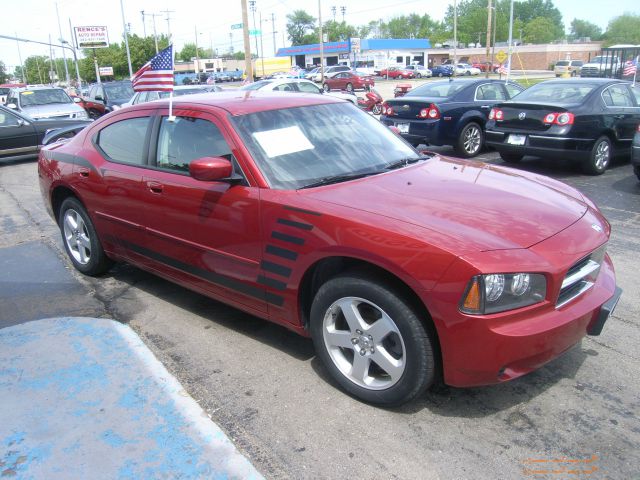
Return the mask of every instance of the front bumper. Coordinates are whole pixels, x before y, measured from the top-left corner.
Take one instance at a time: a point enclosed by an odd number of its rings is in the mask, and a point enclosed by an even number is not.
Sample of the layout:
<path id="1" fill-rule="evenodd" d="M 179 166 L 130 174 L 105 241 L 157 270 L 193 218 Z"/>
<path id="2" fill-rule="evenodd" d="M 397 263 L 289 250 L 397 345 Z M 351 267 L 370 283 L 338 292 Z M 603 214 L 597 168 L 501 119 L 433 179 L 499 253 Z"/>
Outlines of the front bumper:
<path id="1" fill-rule="evenodd" d="M 588 157 L 595 139 L 589 139 L 555 136 L 531 133 L 513 132 L 507 132 L 492 130 L 485 131 L 485 143 L 499 152 L 504 153 L 568 159 L 573 160 L 582 160 Z M 515 145 L 506 143 L 510 134 L 526 135 L 525 145 Z"/>

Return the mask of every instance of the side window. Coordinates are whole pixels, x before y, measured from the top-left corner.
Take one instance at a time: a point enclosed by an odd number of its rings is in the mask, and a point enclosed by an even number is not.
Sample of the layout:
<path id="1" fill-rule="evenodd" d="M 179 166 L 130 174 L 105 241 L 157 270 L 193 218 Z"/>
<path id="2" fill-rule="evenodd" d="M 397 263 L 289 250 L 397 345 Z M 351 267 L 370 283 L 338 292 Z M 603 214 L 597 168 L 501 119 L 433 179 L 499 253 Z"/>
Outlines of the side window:
<path id="1" fill-rule="evenodd" d="M 522 92 L 522 89 L 512 84 L 506 84 L 505 87 L 507 91 L 508 98 L 510 99 Z"/>
<path id="2" fill-rule="evenodd" d="M 637 107 L 638 106 L 640 106 L 640 86 L 636 86 L 638 85 L 631 87 L 632 94 L 633 94 L 636 100 Z"/>
<path id="3" fill-rule="evenodd" d="M 140 117 L 120 121 L 109 125 L 100 131 L 97 139 L 97 143 L 101 150 L 112 160 L 119 162 L 140 165 L 146 164 L 145 145 L 145 139 L 149 122 L 149 117 Z"/>
<path id="4" fill-rule="evenodd" d="M 624 107 L 633 107 L 634 105 L 633 100 L 630 93 L 625 85 L 616 85 L 609 87 L 606 91 L 610 95 L 611 106 Z M 606 92 L 604 97 L 608 107 Z"/>
<path id="5" fill-rule="evenodd" d="M 158 141 L 156 160 L 157 167 L 181 172 L 188 172 L 190 161 L 204 157 L 224 157 L 232 160 L 231 150 L 217 126 L 210 121 L 189 117 L 177 117 L 174 122 L 169 122 L 167 117 L 162 117 Z"/>
<path id="6" fill-rule="evenodd" d="M 320 89 L 316 86 L 314 84 L 303 82 L 301 82 L 297 84 L 297 85 L 300 92 L 311 93 L 320 93 Z"/>
<path id="7" fill-rule="evenodd" d="M 95 95 L 97 87 L 96 86 L 92 86 L 90 90 L 88 96 L 91 100 L 95 99 Z"/>
<path id="8" fill-rule="evenodd" d="M 500 84 L 485 84 L 480 86 L 479 86 L 476 92 L 476 99 L 479 100 L 491 101 L 496 100 L 506 100 L 505 95 Z"/>
<path id="9" fill-rule="evenodd" d="M 98 86 L 96 89 L 96 94 L 95 92 L 96 97 L 99 96 L 103 98 L 104 100 L 104 92 L 102 87 Z"/>
<path id="10" fill-rule="evenodd" d="M 14 116 L 9 113 L 2 110 L 0 110 L 0 127 L 10 127 L 17 126 L 19 125 L 17 117 Z"/>
<path id="11" fill-rule="evenodd" d="M 274 91 L 295 91 L 295 89 L 291 83 L 284 83 L 273 88 Z"/>
<path id="12" fill-rule="evenodd" d="M 147 96 L 148 96 L 148 92 L 140 92 L 136 97 L 135 102 L 134 100 L 133 104 L 138 104 L 146 102 Z"/>

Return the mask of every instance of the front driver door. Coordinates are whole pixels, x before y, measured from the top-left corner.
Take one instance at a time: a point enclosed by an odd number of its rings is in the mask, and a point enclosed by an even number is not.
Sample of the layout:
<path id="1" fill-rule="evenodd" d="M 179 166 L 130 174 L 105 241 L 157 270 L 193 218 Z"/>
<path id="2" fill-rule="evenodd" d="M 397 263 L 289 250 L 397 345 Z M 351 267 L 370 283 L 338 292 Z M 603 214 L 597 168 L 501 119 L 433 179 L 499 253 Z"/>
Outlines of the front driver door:
<path id="1" fill-rule="evenodd" d="M 167 111 L 160 111 L 151 139 L 155 147 L 151 152 L 153 169 L 146 172 L 143 181 L 146 188 L 147 206 L 145 220 L 147 236 L 144 252 L 164 274 L 208 294 L 260 313 L 266 313 L 264 286 L 259 283 L 260 263 L 262 252 L 260 238 L 260 192 L 258 188 L 250 186 L 237 161 L 237 150 L 221 121 L 210 113 L 193 109 L 186 110 L 174 109 L 175 121 L 168 121 Z M 202 157 L 224 157 L 232 162 L 236 174 L 243 176 L 244 180 L 234 184 L 221 181 L 199 181 L 189 176 L 189 162 Z"/>
<path id="2" fill-rule="evenodd" d="M 5 109 L 0 109 L 0 158 L 6 158 L 16 156 L 29 155 L 38 153 L 38 138 L 35 129 L 32 124 Z"/>

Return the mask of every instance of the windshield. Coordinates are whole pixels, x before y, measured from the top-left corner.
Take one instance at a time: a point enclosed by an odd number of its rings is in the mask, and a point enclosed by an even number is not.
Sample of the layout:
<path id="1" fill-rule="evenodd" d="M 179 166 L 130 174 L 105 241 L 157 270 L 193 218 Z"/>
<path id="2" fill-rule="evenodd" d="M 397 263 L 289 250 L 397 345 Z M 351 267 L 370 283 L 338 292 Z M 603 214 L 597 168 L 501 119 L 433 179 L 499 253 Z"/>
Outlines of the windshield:
<path id="1" fill-rule="evenodd" d="M 67 93 L 60 89 L 43 89 L 41 90 L 28 90 L 20 93 L 20 104 L 24 107 L 38 105 L 59 104 L 74 103 Z"/>
<path id="2" fill-rule="evenodd" d="M 600 56 L 596 56 L 589 61 L 589 63 L 610 63 L 613 61 L 617 61 L 617 58 L 613 57 Z"/>
<path id="3" fill-rule="evenodd" d="M 568 66 L 569 64 L 569 62 L 567 61 L 558 61 L 556 64 L 556 66 Z"/>
<path id="4" fill-rule="evenodd" d="M 237 131 L 272 188 L 279 189 L 297 189 L 329 177 L 344 175 L 378 173 L 401 159 L 419 159 L 420 155 L 379 121 L 350 104 L 338 103 L 259 112 L 231 118 Z"/>
<path id="5" fill-rule="evenodd" d="M 597 84 L 591 83 L 555 83 L 541 83 L 534 85 L 517 95 L 516 101 L 535 102 L 539 102 L 543 104 L 568 104 L 581 103 L 587 95 L 597 88 Z"/>
<path id="6" fill-rule="evenodd" d="M 8 88 L 6 88 L 0 87 L 0 95 L 5 95 L 9 93 L 10 89 Z"/>
<path id="7" fill-rule="evenodd" d="M 204 93 L 209 92 L 215 90 L 212 88 L 191 88 L 187 89 L 177 89 L 173 91 L 173 96 L 179 96 L 193 94 Z M 164 91 L 159 92 L 159 98 L 169 98 L 171 92 Z"/>
<path id="8" fill-rule="evenodd" d="M 408 92 L 405 96 L 412 97 L 433 97 L 448 98 L 453 96 L 468 85 L 462 82 L 441 81 L 437 82 L 426 83 Z"/>
<path id="9" fill-rule="evenodd" d="M 130 83 L 122 83 L 120 84 L 103 84 L 104 87 L 108 96 L 109 97 L 115 99 L 128 99 L 132 97 L 135 93 Z"/>
<path id="10" fill-rule="evenodd" d="M 253 90 L 257 90 L 264 86 L 268 85 L 273 82 L 266 80 L 262 80 L 260 81 L 254 82 L 240 87 L 240 90 L 250 91 Z"/>

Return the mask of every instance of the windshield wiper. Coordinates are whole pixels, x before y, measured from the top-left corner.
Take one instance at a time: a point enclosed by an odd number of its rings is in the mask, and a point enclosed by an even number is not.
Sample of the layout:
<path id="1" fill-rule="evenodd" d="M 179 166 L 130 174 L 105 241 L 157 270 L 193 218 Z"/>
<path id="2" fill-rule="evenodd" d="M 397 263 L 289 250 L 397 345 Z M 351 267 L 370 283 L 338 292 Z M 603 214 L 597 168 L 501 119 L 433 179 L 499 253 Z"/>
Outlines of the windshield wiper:
<path id="1" fill-rule="evenodd" d="M 315 182 L 300 187 L 300 189 L 312 188 L 314 187 L 326 185 L 333 184 L 355 179 L 362 178 L 368 176 L 377 174 L 383 171 L 372 171 L 365 173 L 357 173 L 337 175 L 325 177 Z"/>
<path id="2" fill-rule="evenodd" d="M 385 170 L 391 170 L 406 166 L 410 164 L 418 162 L 418 161 L 430 159 L 432 157 L 422 156 L 417 157 L 407 157 L 399 159 L 385 167 Z"/>

